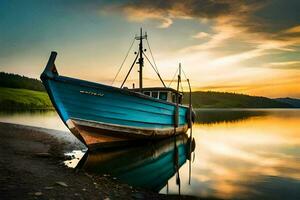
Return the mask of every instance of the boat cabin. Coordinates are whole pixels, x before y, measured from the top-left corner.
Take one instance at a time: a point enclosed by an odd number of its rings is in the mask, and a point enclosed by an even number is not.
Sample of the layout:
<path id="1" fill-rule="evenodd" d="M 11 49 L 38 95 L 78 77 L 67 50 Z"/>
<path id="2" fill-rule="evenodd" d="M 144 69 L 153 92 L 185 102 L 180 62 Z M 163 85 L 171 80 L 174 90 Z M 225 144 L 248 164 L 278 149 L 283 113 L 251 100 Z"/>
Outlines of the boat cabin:
<path id="1" fill-rule="evenodd" d="M 147 88 L 142 88 L 142 91 L 138 88 L 133 89 L 129 89 L 132 91 L 139 92 L 141 91 L 142 93 L 143 94 L 149 96 L 153 98 L 158 99 L 169 102 L 176 103 L 176 94 L 178 94 L 179 104 L 182 104 L 182 94 L 181 92 L 177 92 L 176 90 L 172 88 L 162 87 L 151 87 Z"/>

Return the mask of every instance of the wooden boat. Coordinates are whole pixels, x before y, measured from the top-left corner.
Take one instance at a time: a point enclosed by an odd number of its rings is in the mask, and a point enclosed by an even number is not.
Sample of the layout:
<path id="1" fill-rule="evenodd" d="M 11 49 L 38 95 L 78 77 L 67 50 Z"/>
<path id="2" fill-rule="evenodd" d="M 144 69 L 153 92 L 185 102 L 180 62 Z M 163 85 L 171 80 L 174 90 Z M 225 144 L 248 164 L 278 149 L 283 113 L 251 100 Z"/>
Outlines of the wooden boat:
<path id="1" fill-rule="evenodd" d="M 133 141 L 139 139 L 157 139 L 171 136 L 186 132 L 192 123 L 192 112 L 191 105 L 185 106 L 181 104 L 182 98 L 182 94 L 179 89 L 180 74 L 178 77 L 177 90 L 166 87 L 160 87 L 144 88 L 142 74 L 144 63 L 144 57 L 143 40 L 147 38 L 147 34 L 143 35 L 141 29 L 141 35 L 134 38 L 139 40 L 139 51 L 121 87 L 120 88 L 59 75 L 55 65 L 56 52 L 52 52 L 45 69 L 41 75 L 41 79 L 57 112 L 64 123 L 77 138 L 89 147 L 119 145 L 124 142 Z M 136 63 L 139 64 L 139 88 L 129 89 L 123 86 L 132 68 Z M 163 82 L 158 72 L 161 81 Z"/>
<path id="2" fill-rule="evenodd" d="M 128 148 L 111 148 L 107 150 L 89 152 L 82 158 L 76 168 L 83 169 L 87 172 L 103 175 L 104 174 L 109 174 L 114 177 L 116 177 L 120 180 L 132 186 L 145 188 L 153 191 L 158 192 L 167 184 L 169 179 L 175 175 L 179 180 L 179 168 L 191 158 L 191 154 L 195 149 L 195 141 L 188 138 L 187 134 L 182 134 L 174 137 L 158 141 L 131 146 Z"/>

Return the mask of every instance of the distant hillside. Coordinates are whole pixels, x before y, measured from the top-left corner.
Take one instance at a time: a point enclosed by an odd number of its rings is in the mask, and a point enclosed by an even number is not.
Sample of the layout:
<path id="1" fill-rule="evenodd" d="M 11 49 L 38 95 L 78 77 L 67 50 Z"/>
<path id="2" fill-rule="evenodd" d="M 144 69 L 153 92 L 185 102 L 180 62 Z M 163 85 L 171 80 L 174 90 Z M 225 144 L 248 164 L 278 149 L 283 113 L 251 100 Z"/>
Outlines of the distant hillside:
<path id="1" fill-rule="evenodd" d="M 35 110 L 33 109 L 46 110 L 53 109 L 52 103 L 51 102 L 48 96 L 45 92 L 22 89 L 8 88 L 0 87 L 0 110 Z"/>
<path id="2" fill-rule="evenodd" d="M 264 97 L 251 96 L 247 95 L 223 92 L 211 92 L 213 91 L 204 92 L 198 91 L 200 92 L 193 92 L 192 95 L 192 103 L 194 108 L 292 108 L 294 107 L 290 104 L 285 102 L 276 101 L 276 100 Z M 188 95 L 186 92 L 184 95 L 184 103 L 188 105 Z"/>
<path id="3" fill-rule="evenodd" d="M 281 102 L 291 104 L 293 107 L 300 108 L 300 99 L 285 97 L 287 98 L 277 98 L 274 100 Z"/>
<path id="4" fill-rule="evenodd" d="M 0 87 L 17 88 L 27 89 L 37 91 L 45 91 L 44 87 L 41 82 L 37 79 L 29 78 L 24 76 L 16 75 L 18 74 L 13 74 L 2 72 L 0 72 Z"/>

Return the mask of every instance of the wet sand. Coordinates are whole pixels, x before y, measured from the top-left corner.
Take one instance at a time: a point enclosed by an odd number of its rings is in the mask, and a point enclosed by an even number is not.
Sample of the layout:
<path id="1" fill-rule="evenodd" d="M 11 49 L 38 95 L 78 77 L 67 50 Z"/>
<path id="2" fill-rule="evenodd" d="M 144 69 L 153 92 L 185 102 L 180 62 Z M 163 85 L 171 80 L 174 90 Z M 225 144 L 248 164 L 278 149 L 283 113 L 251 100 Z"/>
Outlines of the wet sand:
<path id="1" fill-rule="evenodd" d="M 4 123 L 0 123 L 0 199 L 173 199 L 192 198 L 172 195 L 172 196 L 153 193 L 153 192 L 131 187 L 108 176 L 101 176 L 87 173 L 81 170 L 76 170 L 71 168 L 67 168 L 63 163 L 66 158 L 63 153 L 75 150 L 84 149 L 84 146 L 74 137 L 70 133 L 53 130 L 34 127 Z"/>

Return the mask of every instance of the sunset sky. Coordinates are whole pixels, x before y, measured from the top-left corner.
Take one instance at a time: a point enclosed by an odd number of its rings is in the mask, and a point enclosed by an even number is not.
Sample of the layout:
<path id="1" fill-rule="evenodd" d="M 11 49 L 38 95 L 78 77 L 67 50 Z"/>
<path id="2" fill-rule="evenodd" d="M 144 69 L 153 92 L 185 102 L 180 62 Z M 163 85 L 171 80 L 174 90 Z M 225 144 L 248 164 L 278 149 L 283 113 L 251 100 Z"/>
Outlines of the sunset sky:
<path id="1" fill-rule="evenodd" d="M 59 74 L 102 83 L 110 84 L 118 70 L 135 35 L 139 33 L 140 26 L 147 32 L 151 48 L 162 77 L 168 82 L 173 77 L 180 61 L 185 72 L 191 80 L 194 91 L 203 90 L 225 91 L 272 97 L 283 97 L 287 96 L 300 98 L 300 0 L 249 0 L 245 1 L 237 0 L 137 0 L 128 1 L 80 0 L 0 0 L 0 71 L 16 73 L 37 79 L 44 68 L 52 49 L 58 52 L 56 63 Z M 137 41 L 114 85 L 119 86 L 132 63 L 137 45 Z M 149 64 L 145 64 L 145 86 L 160 84 Z M 131 86 L 132 82 L 138 83 L 137 64 L 127 86 Z"/>

